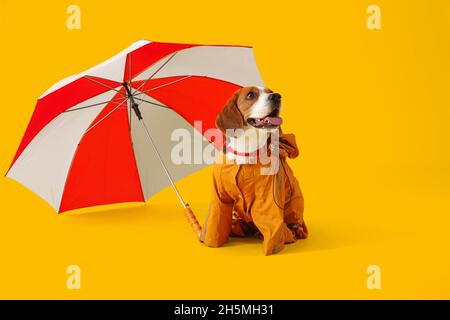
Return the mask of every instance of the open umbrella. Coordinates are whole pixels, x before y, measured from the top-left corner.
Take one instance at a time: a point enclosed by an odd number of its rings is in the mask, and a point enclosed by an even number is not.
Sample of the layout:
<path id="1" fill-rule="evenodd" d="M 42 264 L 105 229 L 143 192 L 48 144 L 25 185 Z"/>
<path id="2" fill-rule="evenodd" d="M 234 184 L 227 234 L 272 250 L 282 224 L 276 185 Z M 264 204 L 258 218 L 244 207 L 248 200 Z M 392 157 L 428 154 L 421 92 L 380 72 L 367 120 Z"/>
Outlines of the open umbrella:
<path id="1" fill-rule="evenodd" d="M 241 86 L 263 84 L 250 47 L 235 46 L 182 44 L 138 41 L 112 58 L 86 71 L 58 82 L 44 93 L 38 100 L 32 117 L 9 170 L 6 176 L 20 182 L 45 200 L 58 212 L 99 205 L 126 202 L 144 202 L 157 192 L 171 184 L 183 206 L 196 234 L 201 230 L 194 215 L 179 193 L 174 182 L 206 166 L 206 164 L 175 164 L 171 160 L 170 134 L 177 128 L 193 129 L 194 121 L 202 121 L 202 133 L 214 126 L 215 117 L 230 95 Z M 210 143 L 203 136 L 203 143 Z"/>

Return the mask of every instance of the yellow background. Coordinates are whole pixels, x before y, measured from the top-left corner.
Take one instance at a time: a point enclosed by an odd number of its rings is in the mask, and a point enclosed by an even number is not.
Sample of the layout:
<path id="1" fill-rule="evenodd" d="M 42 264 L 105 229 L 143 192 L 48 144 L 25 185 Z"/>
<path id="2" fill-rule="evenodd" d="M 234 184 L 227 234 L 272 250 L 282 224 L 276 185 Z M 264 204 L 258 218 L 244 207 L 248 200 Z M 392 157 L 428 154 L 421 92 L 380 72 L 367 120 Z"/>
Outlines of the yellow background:
<path id="1" fill-rule="evenodd" d="M 172 42 L 240 44 L 254 46 L 258 64 L 267 85 L 283 94 L 285 131 L 297 134 L 302 158 L 289 162 L 300 181 L 306 200 L 305 217 L 310 229 L 311 238 L 286 247 L 283 253 L 268 257 L 263 256 L 259 239 L 235 240 L 223 248 L 211 249 L 198 244 L 183 216 L 182 210 L 171 188 L 162 191 L 145 205 L 120 205 L 59 216 L 41 199 L 14 181 L 4 178 L 0 182 L 0 298 L 326 298 L 450 298 L 450 166 L 449 137 L 450 5 L 449 1 L 209 1 L 86 1 L 24 1 L 0 0 L 1 58 L 0 172 L 6 172 L 32 113 L 37 97 L 58 80 L 86 69 L 110 57 L 138 39 Z M 211 172 L 210 167 L 180 182 L 179 188 L 202 222 L 207 211 L 211 185 Z M 372 32 L 366 28 L 366 7 L 375 3 L 382 9 L 382 30 Z M 381 266 L 382 290 L 369 291 L 366 286 L 366 267 L 373 264 Z M 66 267 L 71 264 L 80 265 L 82 274 L 81 290 L 67 290 L 66 285 Z M 72 3 L 81 7 L 82 30 L 66 29 L 66 9 Z"/>

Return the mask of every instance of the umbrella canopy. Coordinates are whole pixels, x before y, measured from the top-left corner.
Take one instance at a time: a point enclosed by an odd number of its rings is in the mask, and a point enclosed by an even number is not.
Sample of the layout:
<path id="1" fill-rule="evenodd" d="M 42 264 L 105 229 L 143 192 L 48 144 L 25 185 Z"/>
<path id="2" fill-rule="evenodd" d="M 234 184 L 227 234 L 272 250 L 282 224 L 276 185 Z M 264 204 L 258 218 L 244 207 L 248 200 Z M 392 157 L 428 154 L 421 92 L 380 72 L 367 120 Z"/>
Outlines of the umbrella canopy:
<path id="1" fill-rule="evenodd" d="M 124 202 L 143 202 L 168 185 L 206 166 L 206 164 L 174 164 L 171 160 L 172 145 L 170 139 L 173 130 L 180 128 L 191 130 L 195 121 L 202 121 L 202 133 L 215 126 L 215 117 L 231 94 L 242 86 L 263 84 L 250 47 L 235 46 L 182 44 L 138 41 L 120 53 L 101 64 L 77 75 L 69 77 L 55 84 L 39 98 L 30 122 L 9 170 L 6 176 L 23 184 L 45 200 L 58 212 L 93 206 Z M 136 106 L 142 117 L 142 121 L 134 111 Z M 210 143 L 203 137 L 203 144 Z"/>

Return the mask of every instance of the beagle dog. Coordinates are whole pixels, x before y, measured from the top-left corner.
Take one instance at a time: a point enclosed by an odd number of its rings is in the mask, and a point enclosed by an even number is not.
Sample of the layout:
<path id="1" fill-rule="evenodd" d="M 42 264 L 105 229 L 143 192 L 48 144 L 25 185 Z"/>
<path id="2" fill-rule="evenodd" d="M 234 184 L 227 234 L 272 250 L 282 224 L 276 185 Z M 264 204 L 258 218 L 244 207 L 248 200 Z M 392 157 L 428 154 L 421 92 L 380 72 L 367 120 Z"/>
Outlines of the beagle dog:
<path id="1" fill-rule="evenodd" d="M 282 250 L 285 244 L 307 237 L 308 233 L 303 217 L 304 200 L 298 181 L 286 161 L 286 157 L 293 158 L 299 156 L 294 134 L 282 134 L 280 127 L 282 123 L 281 112 L 281 95 L 266 88 L 258 87 L 245 87 L 236 91 L 228 101 L 216 118 L 216 126 L 224 135 L 226 142 L 213 169 L 213 189 L 210 207 L 200 237 L 201 241 L 211 247 L 219 247 L 226 243 L 230 236 L 242 236 L 256 235 L 263 238 L 263 250 L 266 255 L 274 254 Z"/>

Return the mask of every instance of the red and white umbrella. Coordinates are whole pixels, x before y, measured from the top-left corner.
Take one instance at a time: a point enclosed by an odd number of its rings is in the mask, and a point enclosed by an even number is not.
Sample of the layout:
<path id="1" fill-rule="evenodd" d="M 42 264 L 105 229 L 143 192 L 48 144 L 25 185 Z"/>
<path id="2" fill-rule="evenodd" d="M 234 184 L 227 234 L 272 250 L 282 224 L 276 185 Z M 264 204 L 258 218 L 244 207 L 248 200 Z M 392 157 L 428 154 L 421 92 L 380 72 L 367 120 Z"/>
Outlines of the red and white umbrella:
<path id="1" fill-rule="evenodd" d="M 199 45 L 138 41 L 112 58 L 86 71 L 58 82 L 39 98 L 30 122 L 9 170 L 6 176 L 23 184 L 45 200 L 58 212 L 93 206 L 125 202 L 143 202 L 171 183 L 184 206 L 186 206 L 173 182 L 202 168 L 207 164 L 174 164 L 171 160 L 171 133 L 178 128 L 192 129 L 194 121 L 202 121 L 202 132 L 214 127 L 215 117 L 231 94 L 240 87 L 250 85 L 264 85 L 255 62 L 252 48 L 239 46 Z"/>

